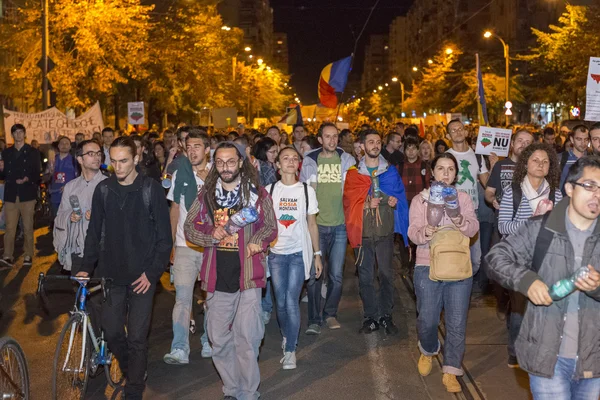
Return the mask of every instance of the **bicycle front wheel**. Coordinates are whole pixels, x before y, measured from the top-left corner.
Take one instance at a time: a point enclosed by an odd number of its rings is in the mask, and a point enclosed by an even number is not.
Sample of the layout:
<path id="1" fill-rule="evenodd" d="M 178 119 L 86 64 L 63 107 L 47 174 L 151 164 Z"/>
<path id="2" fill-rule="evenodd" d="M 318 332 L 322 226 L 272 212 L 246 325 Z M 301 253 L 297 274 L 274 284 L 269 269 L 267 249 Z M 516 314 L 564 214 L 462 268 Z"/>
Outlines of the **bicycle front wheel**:
<path id="1" fill-rule="evenodd" d="M 29 400 L 29 380 L 28 369 L 25 355 L 21 347 L 15 339 L 8 337 L 0 338 L 0 393 L 3 398 Z"/>
<path id="2" fill-rule="evenodd" d="M 83 347 L 84 336 L 88 335 L 88 332 L 84 331 L 83 316 L 77 313 L 72 315 L 62 329 L 56 349 L 53 366 L 52 395 L 53 400 L 79 400 L 83 399 L 86 391 L 89 377 L 89 361 L 91 354 L 90 336 L 86 336 L 86 345 Z"/>

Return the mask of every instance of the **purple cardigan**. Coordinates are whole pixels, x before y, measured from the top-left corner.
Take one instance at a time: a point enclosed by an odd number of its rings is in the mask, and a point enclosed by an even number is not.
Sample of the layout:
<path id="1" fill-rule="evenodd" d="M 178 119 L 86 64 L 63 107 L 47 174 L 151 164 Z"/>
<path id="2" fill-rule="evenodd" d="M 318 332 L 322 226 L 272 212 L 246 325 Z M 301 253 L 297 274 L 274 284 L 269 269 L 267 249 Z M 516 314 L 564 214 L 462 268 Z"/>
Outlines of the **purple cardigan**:
<path id="1" fill-rule="evenodd" d="M 262 186 L 259 190 L 259 197 L 257 201 L 257 209 L 260 215 L 256 222 L 246 226 L 238 232 L 239 253 L 241 269 L 240 278 L 240 291 L 255 288 L 264 288 L 266 284 L 266 258 L 265 253 L 268 247 L 277 235 L 276 217 L 273 208 L 272 199 Z M 184 229 L 186 239 L 192 243 L 204 247 L 204 255 L 200 272 L 201 288 L 206 291 L 211 293 L 215 291 L 217 276 L 216 248 L 213 242 L 212 233 L 214 229 L 214 225 L 208 210 L 208 206 L 205 201 L 206 191 L 202 188 L 189 211 L 185 222 Z M 246 255 L 246 248 L 249 243 L 258 244 L 264 251 L 249 258 Z"/>

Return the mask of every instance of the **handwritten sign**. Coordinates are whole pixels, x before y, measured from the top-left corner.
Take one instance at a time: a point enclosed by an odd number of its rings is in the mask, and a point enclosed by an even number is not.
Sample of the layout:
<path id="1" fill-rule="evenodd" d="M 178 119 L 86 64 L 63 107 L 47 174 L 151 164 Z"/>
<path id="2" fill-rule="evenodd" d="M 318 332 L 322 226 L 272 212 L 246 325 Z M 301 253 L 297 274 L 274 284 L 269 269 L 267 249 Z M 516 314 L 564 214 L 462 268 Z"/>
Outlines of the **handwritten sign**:
<path id="1" fill-rule="evenodd" d="M 507 157 L 509 153 L 512 133 L 510 129 L 493 128 L 491 127 L 481 126 L 479 129 L 479 133 L 477 139 L 477 143 L 475 153 L 482 155 L 490 155 L 492 152 L 501 157 Z"/>
<path id="2" fill-rule="evenodd" d="M 585 121 L 600 121 L 600 57 L 591 57 L 589 62 L 586 92 L 586 106 Z"/>
<path id="3" fill-rule="evenodd" d="M 25 126 L 27 141 L 36 140 L 40 143 L 52 143 L 60 136 L 67 136 L 74 142 L 76 133 L 83 133 L 86 139 L 91 139 L 94 132 L 101 132 L 104 126 L 101 109 L 99 103 L 97 103 L 79 117 L 75 118 L 69 118 L 58 109 L 54 107 L 38 113 L 23 113 L 4 109 L 4 124 L 7 142 L 12 144 L 13 140 L 10 131 L 12 126 L 16 124 L 21 124 Z"/>
<path id="4" fill-rule="evenodd" d="M 143 125 L 145 122 L 145 113 L 144 102 L 128 102 L 128 123 L 131 125 Z"/>

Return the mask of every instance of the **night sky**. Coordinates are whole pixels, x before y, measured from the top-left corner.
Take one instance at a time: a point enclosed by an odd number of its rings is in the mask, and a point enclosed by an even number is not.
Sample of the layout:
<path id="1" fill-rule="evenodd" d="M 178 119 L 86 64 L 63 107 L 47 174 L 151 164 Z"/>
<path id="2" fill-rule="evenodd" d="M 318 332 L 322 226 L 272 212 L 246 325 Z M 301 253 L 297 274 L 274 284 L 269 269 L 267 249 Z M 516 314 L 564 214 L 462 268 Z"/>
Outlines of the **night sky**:
<path id="1" fill-rule="evenodd" d="M 354 46 L 354 37 L 358 35 L 364 24 L 371 8 L 377 0 L 271 0 L 271 6 L 274 10 L 274 31 L 288 34 L 289 61 L 292 86 L 304 105 L 318 102 L 317 85 L 321 70 L 327 64 L 351 54 Z M 414 0 L 380 0 L 371 19 L 358 43 L 357 53 L 350 79 L 359 79 L 363 68 L 364 48 L 370 34 L 389 33 L 389 26 L 394 17 L 405 14 Z"/>

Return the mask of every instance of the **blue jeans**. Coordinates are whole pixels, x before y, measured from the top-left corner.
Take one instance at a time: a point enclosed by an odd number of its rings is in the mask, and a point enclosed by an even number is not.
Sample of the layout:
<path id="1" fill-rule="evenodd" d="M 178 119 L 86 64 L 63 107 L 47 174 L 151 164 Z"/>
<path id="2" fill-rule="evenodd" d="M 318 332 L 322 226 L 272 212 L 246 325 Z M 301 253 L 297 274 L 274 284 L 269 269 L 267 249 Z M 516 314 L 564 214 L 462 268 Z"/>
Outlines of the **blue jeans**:
<path id="1" fill-rule="evenodd" d="M 558 357 L 552 378 L 545 378 L 529 374 L 530 383 L 530 387 L 534 400 L 552 400 L 556 399 L 565 400 L 597 400 L 600 396 L 600 378 L 584 379 L 578 379 L 574 377 L 576 370 L 576 359 Z"/>
<path id="2" fill-rule="evenodd" d="M 190 315 L 192 310 L 193 294 L 202 261 L 203 253 L 188 247 L 181 246 L 177 246 L 175 250 L 175 257 L 173 267 L 174 283 L 176 291 L 176 301 L 172 312 L 173 326 L 173 339 L 171 347 L 171 351 L 178 349 L 183 350 L 188 356 L 190 351 L 189 336 Z"/>
<path id="3" fill-rule="evenodd" d="M 267 278 L 266 283 L 265 289 L 263 292 L 263 296 L 261 302 L 262 307 L 262 311 L 265 312 L 272 313 L 273 308 L 272 291 L 271 282 L 271 278 Z M 270 268 L 268 264 L 267 263 L 267 268 Z M 270 260 L 271 254 L 268 257 Z"/>
<path id="4" fill-rule="evenodd" d="M 444 310 L 446 334 L 444 350 L 444 361 L 443 372 L 459 376 L 463 376 L 462 363 L 465 349 L 466 327 L 472 284 L 472 278 L 454 282 L 444 281 L 433 281 L 429 279 L 430 266 L 416 265 L 414 273 L 414 285 L 417 302 L 418 315 L 417 320 L 417 327 L 420 352 L 427 356 L 433 356 L 439 354 L 440 346 L 438 338 L 438 328 L 442 309 Z"/>
<path id="5" fill-rule="evenodd" d="M 315 275 L 314 266 L 311 271 L 311 276 L 307 285 L 308 297 L 308 325 L 315 324 L 321 325 L 324 319 L 337 316 L 337 312 L 342 292 L 342 286 L 343 270 L 347 245 L 347 239 L 346 224 L 335 226 L 318 226 L 320 243 L 320 248 L 323 253 L 322 257 L 326 264 L 327 278 L 327 292 L 324 309 L 321 318 L 321 310 L 322 304 L 321 289 L 325 273 L 317 280 Z"/>
<path id="6" fill-rule="evenodd" d="M 271 253 L 269 257 L 271 276 L 275 294 L 275 298 L 277 309 L 277 317 L 282 334 L 286 339 L 285 352 L 294 352 L 296 348 L 299 334 L 300 324 L 300 318 L 299 299 L 305 276 L 302 252 L 298 252 L 293 254 L 283 255 Z"/>

